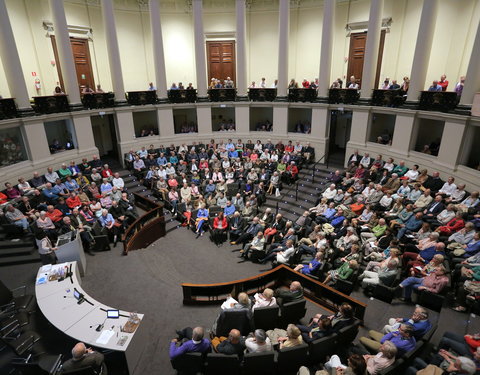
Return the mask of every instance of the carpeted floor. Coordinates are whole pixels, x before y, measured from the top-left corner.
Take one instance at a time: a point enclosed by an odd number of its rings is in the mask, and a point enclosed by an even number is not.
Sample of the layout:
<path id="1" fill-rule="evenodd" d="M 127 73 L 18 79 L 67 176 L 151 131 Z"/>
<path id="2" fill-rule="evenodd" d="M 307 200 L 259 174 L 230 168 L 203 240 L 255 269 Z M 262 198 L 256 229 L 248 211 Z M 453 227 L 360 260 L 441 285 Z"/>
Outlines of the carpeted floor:
<path id="1" fill-rule="evenodd" d="M 226 243 L 220 247 L 214 246 L 206 236 L 196 239 L 192 232 L 184 228 L 179 228 L 172 231 L 148 248 L 132 252 L 126 257 L 121 255 L 121 245 L 109 252 L 99 253 L 94 257 L 87 257 L 88 264 L 86 274 L 83 280 L 83 288 L 94 298 L 108 305 L 129 311 L 136 311 L 146 314 L 142 326 L 148 333 L 148 340 L 145 346 L 139 373 L 144 374 L 174 374 L 169 362 L 168 349 L 170 339 L 175 336 L 175 329 L 196 325 L 211 326 L 219 310 L 219 306 L 198 307 L 182 306 L 182 290 L 180 286 L 181 282 L 205 283 L 225 282 L 255 275 L 266 269 L 265 265 L 260 265 L 249 262 L 238 264 L 238 252 L 232 252 L 236 247 Z M 389 317 L 410 316 L 413 307 L 402 303 L 389 305 L 375 300 L 369 300 L 360 292 L 354 292 L 352 296 L 368 303 L 364 332 L 368 329 L 380 329 Z M 439 319 L 439 328 L 434 338 L 436 342 L 445 330 L 452 330 L 459 333 L 470 332 L 478 332 L 480 325 L 478 318 L 444 309 Z M 10 287 L 26 284 L 33 291 L 34 278 L 39 265 L 22 265 L 0 269 L 0 278 Z M 317 306 L 308 303 L 307 317 L 321 311 Z"/>

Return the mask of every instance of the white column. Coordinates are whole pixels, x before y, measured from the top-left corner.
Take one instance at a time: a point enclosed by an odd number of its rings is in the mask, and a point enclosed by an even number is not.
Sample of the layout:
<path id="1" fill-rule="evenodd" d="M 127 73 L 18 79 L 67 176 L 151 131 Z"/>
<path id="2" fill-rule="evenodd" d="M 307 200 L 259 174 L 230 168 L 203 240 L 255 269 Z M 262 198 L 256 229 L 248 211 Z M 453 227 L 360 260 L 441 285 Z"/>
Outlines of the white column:
<path id="1" fill-rule="evenodd" d="M 478 25 L 474 43 L 468 66 L 465 83 L 461 97 L 460 104 L 465 105 L 471 105 L 473 101 L 474 94 L 480 90 L 480 24 Z"/>
<path id="2" fill-rule="evenodd" d="M 246 19 L 245 0 L 236 0 L 236 74 L 236 79 L 237 95 L 243 97 L 241 96 L 246 96 L 247 90 L 247 81 L 246 68 L 247 64 L 246 53 Z"/>
<path id="3" fill-rule="evenodd" d="M 113 88 L 115 95 L 115 101 L 122 103 L 126 101 L 124 97 L 125 93 L 120 56 L 114 13 L 113 2 L 112 0 L 101 0 L 103 21 L 105 29 L 105 33 L 109 63 Z"/>
<path id="4" fill-rule="evenodd" d="M 383 0 L 372 0 L 371 2 L 368 26 L 367 38 L 365 50 L 365 55 L 362 73 L 361 94 L 361 98 L 370 98 L 374 87 L 376 75 L 378 57 L 381 32 L 383 5 Z"/>
<path id="5" fill-rule="evenodd" d="M 159 0 L 150 0 L 150 18 L 152 38 L 154 59 L 154 63 L 157 92 L 157 96 L 161 99 L 165 100 L 167 97 L 167 86 L 166 75 L 165 60 L 161 25 L 159 11 Z"/>
<path id="6" fill-rule="evenodd" d="M 437 16 L 438 0 L 424 0 L 415 49 L 410 80 L 410 84 L 407 99 L 407 101 L 417 101 L 420 93 L 424 89 L 430 56 L 433 37 L 434 36 L 435 26 Z"/>
<path id="7" fill-rule="evenodd" d="M 289 0 L 279 0 L 279 43 L 278 66 L 278 75 L 277 96 L 284 99 L 287 95 L 288 77 L 288 47 L 289 25 Z"/>
<path id="8" fill-rule="evenodd" d="M 50 4 L 55 32 L 55 38 L 58 52 L 65 90 L 68 95 L 70 104 L 73 107 L 79 107 L 81 104 L 80 93 L 73 56 L 65 14 L 63 0 L 50 0 Z"/>
<path id="9" fill-rule="evenodd" d="M 5 2 L 5 0 L 0 0 L 0 54 L 11 96 L 15 99 L 20 111 L 29 112 L 27 111 L 33 112 L 29 102 L 29 97 L 22 69 L 21 64 L 12 29 Z"/>
<path id="10" fill-rule="evenodd" d="M 324 4 L 321 48 L 320 59 L 319 81 L 318 96 L 323 97 L 327 97 L 330 84 L 331 66 L 333 42 L 333 36 L 335 12 L 335 8 L 336 4 L 335 0 L 325 0 Z"/>
<path id="11" fill-rule="evenodd" d="M 200 100 L 207 98 L 207 90 L 206 57 L 204 36 L 203 19 L 203 7 L 202 0 L 193 0 L 194 31 L 195 53 L 196 74 L 197 82 L 197 93 Z"/>

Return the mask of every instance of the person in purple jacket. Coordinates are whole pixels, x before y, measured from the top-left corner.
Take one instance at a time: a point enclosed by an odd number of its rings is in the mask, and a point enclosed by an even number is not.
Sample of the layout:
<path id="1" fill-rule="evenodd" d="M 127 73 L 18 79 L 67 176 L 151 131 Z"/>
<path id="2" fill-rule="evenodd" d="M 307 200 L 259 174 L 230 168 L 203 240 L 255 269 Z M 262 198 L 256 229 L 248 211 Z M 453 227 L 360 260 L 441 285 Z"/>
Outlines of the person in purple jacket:
<path id="1" fill-rule="evenodd" d="M 181 331 L 177 331 L 179 338 L 175 338 L 171 340 L 169 352 L 170 358 L 173 359 L 186 353 L 193 352 L 198 352 L 203 353 L 210 352 L 211 348 L 210 341 L 204 337 L 204 327 L 197 327 L 193 328 L 187 327 Z M 180 343 L 180 345 L 176 344 Z"/>

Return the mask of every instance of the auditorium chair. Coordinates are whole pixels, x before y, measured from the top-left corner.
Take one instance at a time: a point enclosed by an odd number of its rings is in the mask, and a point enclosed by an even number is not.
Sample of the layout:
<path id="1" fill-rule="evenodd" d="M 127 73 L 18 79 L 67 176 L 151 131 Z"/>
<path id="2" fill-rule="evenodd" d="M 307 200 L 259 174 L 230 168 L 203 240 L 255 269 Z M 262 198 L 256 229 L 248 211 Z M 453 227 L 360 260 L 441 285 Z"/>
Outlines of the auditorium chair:
<path id="1" fill-rule="evenodd" d="M 262 329 L 266 331 L 273 329 L 277 327 L 278 318 L 280 309 L 277 305 L 273 307 L 263 307 L 255 308 L 253 312 L 253 323 L 255 329 Z"/>
<path id="2" fill-rule="evenodd" d="M 62 371 L 61 374 L 64 375 L 103 375 L 105 372 L 102 367 L 100 369 L 96 369 L 90 366 L 78 369 L 74 369 L 67 371 Z"/>
<path id="3" fill-rule="evenodd" d="M 268 351 L 270 352 L 265 352 L 245 353 L 244 360 L 242 368 L 242 374 L 247 375 L 270 375 L 274 374 L 275 370 L 274 362 L 275 356 L 275 351 Z"/>
<path id="4" fill-rule="evenodd" d="M 303 344 L 297 345 L 293 347 L 289 347 L 278 350 L 277 361 L 277 374 L 296 374 L 300 366 L 301 366 L 307 363 L 308 355 L 308 345 L 304 343 Z"/>
<path id="5" fill-rule="evenodd" d="M 352 324 L 348 326 L 342 328 L 337 332 L 336 341 L 336 346 L 339 347 L 346 347 L 352 343 L 355 339 L 358 333 L 359 327 L 362 321 L 358 320 L 354 320 L 356 321 Z"/>
<path id="6" fill-rule="evenodd" d="M 206 357 L 205 375 L 223 375 L 227 374 L 232 375 L 240 375 L 240 361 L 237 355 L 227 355 L 219 353 L 208 353 Z"/>
<path id="7" fill-rule="evenodd" d="M 191 353 L 186 353 L 171 360 L 172 367 L 176 370 L 178 375 L 194 375 L 199 372 L 203 372 L 204 365 L 205 359 L 205 355 L 201 353 L 195 352 L 189 352 Z"/>
<path id="8" fill-rule="evenodd" d="M 399 359 L 397 359 L 392 365 L 377 372 L 377 375 L 389 375 L 400 374 L 399 370 L 404 367 L 405 361 L 401 358 Z"/>
<path id="9" fill-rule="evenodd" d="M 330 334 L 331 335 L 317 339 L 309 343 L 309 362 L 312 364 L 324 363 L 327 356 L 330 356 L 335 353 L 335 345 L 337 338 L 337 333 Z"/>
<path id="10" fill-rule="evenodd" d="M 359 269 L 356 269 L 349 278 L 345 280 L 341 279 L 337 279 L 333 285 L 332 286 L 338 291 L 344 294 L 349 295 L 351 294 L 354 288 L 358 278 L 359 274 Z"/>
<path id="11" fill-rule="evenodd" d="M 46 354 L 38 356 L 29 356 L 25 359 L 21 358 L 16 358 L 11 361 L 12 367 L 18 372 L 23 375 L 50 375 L 59 373 L 61 364 L 62 355 L 53 355 Z"/>
<path id="12" fill-rule="evenodd" d="M 242 336 L 248 335 L 252 330 L 252 324 L 250 316 L 250 312 L 246 309 L 239 310 L 222 310 L 216 322 L 215 335 L 219 337 L 221 336 L 228 337 L 229 333 L 232 329 L 237 329 L 241 332 Z"/>
<path id="13" fill-rule="evenodd" d="M 11 290 L 6 287 L 4 283 L 0 279 L 0 311 L 11 310 L 25 310 L 29 312 L 34 311 L 35 307 L 34 300 L 33 296 L 26 294 L 26 286 L 22 286 Z M 18 296 L 14 296 L 17 291 L 21 291 Z"/>
<path id="14" fill-rule="evenodd" d="M 280 308 L 281 321 L 281 325 L 284 327 L 291 323 L 296 323 L 305 316 L 306 312 L 306 299 L 301 300 L 287 303 L 283 304 Z"/>
<path id="15" fill-rule="evenodd" d="M 435 311 L 440 313 L 444 303 L 445 299 L 446 287 L 442 293 L 433 293 L 426 290 L 417 291 L 416 289 L 413 290 L 412 297 L 412 302 L 420 305 L 431 310 Z"/>
<path id="16" fill-rule="evenodd" d="M 0 339 L 5 345 L 5 346 L 10 347 L 15 354 L 20 357 L 27 357 L 33 353 L 34 351 L 36 355 L 43 353 L 43 349 L 39 348 L 36 344 L 40 341 L 41 338 L 39 334 L 33 331 L 29 331 L 21 332 L 18 326 L 13 326 L 9 331 L 2 335 Z"/>
<path id="17" fill-rule="evenodd" d="M 426 343 L 430 342 L 431 339 L 435 333 L 438 327 L 438 323 L 434 323 L 436 324 L 433 324 L 429 331 L 427 331 L 421 339 L 423 341 Z"/>

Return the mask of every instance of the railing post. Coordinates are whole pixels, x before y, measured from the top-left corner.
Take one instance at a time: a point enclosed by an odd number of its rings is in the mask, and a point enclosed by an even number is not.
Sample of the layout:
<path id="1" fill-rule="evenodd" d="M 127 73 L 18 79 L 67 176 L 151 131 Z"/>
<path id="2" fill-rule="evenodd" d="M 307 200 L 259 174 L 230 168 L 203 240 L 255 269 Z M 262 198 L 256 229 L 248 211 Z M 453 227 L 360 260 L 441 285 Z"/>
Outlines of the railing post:
<path id="1" fill-rule="evenodd" d="M 298 201 L 298 182 L 297 180 L 296 185 L 295 200 Z"/>
<path id="2" fill-rule="evenodd" d="M 278 214 L 279 209 L 279 205 L 277 200 L 276 205 L 276 214 Z"/>

